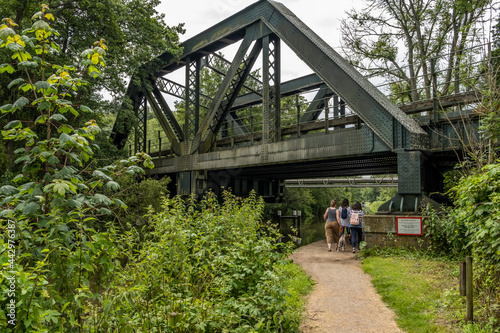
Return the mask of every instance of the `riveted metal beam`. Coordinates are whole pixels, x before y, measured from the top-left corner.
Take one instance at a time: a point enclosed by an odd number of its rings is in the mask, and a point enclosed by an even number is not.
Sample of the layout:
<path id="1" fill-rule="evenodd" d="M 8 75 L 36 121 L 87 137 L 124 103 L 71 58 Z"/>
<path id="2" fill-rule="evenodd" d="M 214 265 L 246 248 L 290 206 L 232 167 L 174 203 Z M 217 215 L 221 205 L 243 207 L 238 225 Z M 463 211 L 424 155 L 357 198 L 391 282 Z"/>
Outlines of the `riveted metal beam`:
<path id="1" fill-rule="evenodd" d="M 135 153 L 140 152 L 146 152 L 147 132 L 147 108 L 148 110 L 147 100 L 144 98 L 137 109 L 136 113 L 137 119 L 136 131 L 135 140 Z"/>
<path id="2" fill-rule="evenodd" d="M 181 153 L 179 144 L 183 139 L 183 132 L 176 120 L 174 116 L 160 92 L 156 86 L 154 86 L 153 93 L 148 93 L 146 96 L 152 109 L 162 128 L 166 134 L 172 146 L 173 151 L 178 155 L 182 154 Z"/>
<path id="3" fill-rule="evenodd" d="M 323 84 L 316 94 L 305 113 L 301 116 L 300 121 L 301 123 L 305 123 L 317 120 L 319 116 L 322 112 L 325 107 L 326 98 L 331 97 L 333 93 L 329 87 L 325 84 Z"/>
<path id="4" fill-rule="evenodd" d="M 198 57 L 191 61 L 191 57 L 187 57 L 186 74 L 186 86 L 189 89 L 185 89 L 185 119 L 184 130 L 185 140 L 192 140 L 198 130 L 199 124 L 200 93 L 200 76 L 201 62 Z"/>
<path id="5" fill-rule="evenodd" d="M 247 28 L 247 32 L 221 85 L 210 107 L 209 112 L 203 121 L 193 141 L 191 153 L 198 151 L 203 152 L 208 151 L 216 139 L 216 135 L 222 126 L 223 121 L 228 114 L 233 103 L 242 87 L 245 80 L 248 76 L 261 48 L 261 42 L 257 40 L 249 56 L 245 60 L 245 55 L 252 42 L 255 40 L 257 25 L 253 25 Z"/>

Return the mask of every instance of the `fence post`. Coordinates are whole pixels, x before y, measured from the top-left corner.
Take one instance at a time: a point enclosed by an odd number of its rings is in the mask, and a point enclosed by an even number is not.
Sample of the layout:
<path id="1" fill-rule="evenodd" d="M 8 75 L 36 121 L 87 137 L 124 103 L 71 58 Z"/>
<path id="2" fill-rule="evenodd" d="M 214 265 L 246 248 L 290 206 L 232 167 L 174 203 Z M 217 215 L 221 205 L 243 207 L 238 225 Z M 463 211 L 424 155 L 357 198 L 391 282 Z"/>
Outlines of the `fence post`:
<path id="1" fill-rule="evenodd" d="M 460 296 L 466 296 L 466 265 L 465 260 L 461 260 L 463 261 L 460 261 L 460 277 L 459 288 Z"/>
<path id="2" fill-rule="evenodd" d="M 301 238 L 301 211 L 298 211 L 298 215 L 297 232 L 297 237 Z"/>
<path id="3" fill-rule="evenodd" d="M 472 257 L 468 256 L 466 259 L 465 263 L 466 267 L 466 282 L 465 280 L 466 286 L 466 322 L 472 322 L 473 320 L 473 278 L 472 261 Z"/>

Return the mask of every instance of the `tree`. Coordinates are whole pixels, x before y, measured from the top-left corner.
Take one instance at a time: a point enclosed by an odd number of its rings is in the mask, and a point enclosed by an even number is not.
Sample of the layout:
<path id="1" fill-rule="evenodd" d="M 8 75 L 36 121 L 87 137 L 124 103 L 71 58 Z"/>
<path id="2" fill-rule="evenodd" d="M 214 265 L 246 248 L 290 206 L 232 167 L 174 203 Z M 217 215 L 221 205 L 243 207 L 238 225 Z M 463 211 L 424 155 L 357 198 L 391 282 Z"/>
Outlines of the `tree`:
<path id="1" fill-rule="evenodd" d="M 101 38 L 106 40 L 109 50 L 106 59 L 107 70 L 103 75 L 103 79 L 95 83 L 97 92 L 90 86 L 92 93 L 99 93 L 99 89 L 104 89 L 115 96 L 124 93 L 126 81 L 126 77 L 132 76 L 139 68 L 141 64 L 145 63 L 167 51 L 177 55 L 181 51 L 178 45 L 180 33 L 184 33 L 183 24 L 169 28 L 163 20 L 166 15 L 157 13 L 156 8 L 159 4 L 160 0 L 100 0 L 96 1 L 86 0 L 70 1 L 52 0 L 47 2 L 53 14 L 60 19 L 52 25 L 60 33 L 55 40 L 60 46 L 58 58 L 54 59 L 54 63 L 65 63 L 76 58 L 92 41 Z M 31 25 L 31 15 L 39 5 L 39 1 L 29 0 L 13 0 L 7 2 L 0 10 L 1 17 L 10 17 L 20 25 L 20 29 Z"/>
<path id="2" fill-rule="evenodd" d="M 155 11 L 160 0 L 99 0 L 95 1 L 87 0 L 69 1 L 51 0 L 47 2 L 52 12 L 58 19 L 52 26 L 60 33 L 52 39 L 59 45 L 58 50 L 53 50 L 52 63 L 61 65 L 71 63 L 96 39 L 104 39 L 109 48 L 106 57 L 106 69 L 101 80 L 89 82 L 86 86 L 82 86 L 72 101 L 86 105 L 94 111 L 92 115 L 83 115 L 75 120 L 81 125 L 91 118 L 99 118 L 98 113 L 109 113 L 114 111 L 117 105 L 121 105 L 127 77 L 134 75 L 142 65 L 166 51 L 179 55 L 179 34 L 184 32 L 182 24 L 174 27 L 168 27 L 163 20 L 165 16 Z M 9 17 L 18 24 L 21 30 L 32 25 L 32 13 L 38 11 L 40 2 L 33 0 L 10 0 L 2 2 L 0 9 L 0 18 Z M 0 100 L 11 104 L 20 97 L 17 90 L 5 89 L 12 78 L 7 75 L 0 78 Z M 4 152 L 10 161 L 14 161 L 13 154 L 16 147 L 15 142 L 1 142 L 5 145 Z M 10 114 L 0 119 L 1 126 L 13 120 Z M 31 116 L 27 113 L 17 115 L 20 120 L 29 120 Z M 113 101 L 103 102 L 104 94 L 112 96 Z M 11 162 L 8 167 L 11 171 L 14 166 Z"/>
<path id="3" fill-rule="evenodd" d="M 489 1 L 485 0 L 472 1 L 466 0 L 366 0 L 367 6 L 360 10 L 351 10 L 341 24 L 343 42 L 342 50 L 353 65 L 369 76 L 383 76 L 390 82 L 400 82 L 391 88 L 405 97 L 400 102 L 418 101 L 421 97 L 431 98 L 432 92 L 431 59 L 444 54 L 450 54 L 441 67 L 445 70 L 442 79 L 443 83 L 439 93 L 445 95 L 452 91 L 458 92 L 459 69 L 462 64 L 468 46 L 475 42 L 481 42 L 481 33 L 476 27 L 485 14 Z M 424 81 L 418 82 L 419 77 Z"/>
<path id="4" fill-rule="evenodd" d="M 134 174 L 145 172 L 136 164 L 143 162 L 146 167 L 153 167 L 148 155 L 142 154 L 106 167 L 92 170 L 85 167 L 98 147 L 92 143 L 100 129 L 94 120 L 88 120 L 80 127 L 67 120 L 91 111 L 90 107 L 70 101 L 78 98 L 79 90 L 89 82 L 83 78 L 93 79 L 101 77 L 100 68 L 104 67 L 107 47 L 102 40 L 82 52 L 82 62 L 76 66 L 55 64 L 50 61 L 60 48 L 53 38 L 59 33 L 48 24 L 55 19 L 47 6 L 42 4 L 42 10 L 33 15 L 34 23 L 20 34 L 16 32 L 17 23 L 5 18 L 0 26 L 0 48 L 7 50 L 9 62 L 0 65 L 0 74 L 7 74 L 14 78 L 5 88 L 16 91 L 17 99 L 0 107 L 1 113 L 11 115 L 12 120 L 5 125 L 2 134 L 3 139 L 21 142 L 21 148 L 15 150 L 20 171 L 12 180 L 17 186 L 7 185 L 0 187 L 0 224 L 4 237 L 0 237 L 0 260 L 3 264 L 0 299 L 0 325 L 3 332 L 70 332 L 82 327 L 83 315 L 90 307 L 85 300 L 99 295 L 99 286 L 105 282 L 114 266 L 116 242 L 113 226 L 106 228 L 95 221 L 102 216 L 110 214 L 109 205 L 126 206 L 121 200 L 102 194 L 100 188 L 105 187 L 115 191 L 120 187 L 111 177 L 120 173 Z M 11 304 L 16 304 L 14 311 L 4 312 Z M 16 116 L 30 114 L 29 121 Z"/>

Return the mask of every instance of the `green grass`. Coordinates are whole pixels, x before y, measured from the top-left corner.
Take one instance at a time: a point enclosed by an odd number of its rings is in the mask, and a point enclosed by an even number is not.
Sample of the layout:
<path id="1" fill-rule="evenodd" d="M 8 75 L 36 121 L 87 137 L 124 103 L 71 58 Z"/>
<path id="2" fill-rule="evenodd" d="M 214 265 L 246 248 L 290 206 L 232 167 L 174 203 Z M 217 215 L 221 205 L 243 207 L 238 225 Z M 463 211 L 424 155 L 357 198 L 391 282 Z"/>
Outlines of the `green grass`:
<path id="1" fill-rule="evenodd" d="M 290 263 L 287 265 L 283 266 L 280 270 L 284 279 L 284 283 L 287 287 L 287 291 L 289 294 L 287 302 L 292 312 L 291 316 L 298 319 L 300 322 L 304 315 L 306 299 L 304 296 L 308 295 L 313 289 L 314 282 L 306 272 L 297 264 Z"/>
<path id="2" fill-rule="evenodd" d="M 456 318 L 457 311 L 454 306 L 461 303 L 458 294 L 458 278 L 457 273 L 458 263 L 445 262 L 420 258 L 390 257 L 375 256 L 363 259 L 363 270 L 371 276 L 373 284 L 385 303 L 396 312 L 396 320 L 401 329 L 408 333 L 417 332 L 461 332 Z"/>

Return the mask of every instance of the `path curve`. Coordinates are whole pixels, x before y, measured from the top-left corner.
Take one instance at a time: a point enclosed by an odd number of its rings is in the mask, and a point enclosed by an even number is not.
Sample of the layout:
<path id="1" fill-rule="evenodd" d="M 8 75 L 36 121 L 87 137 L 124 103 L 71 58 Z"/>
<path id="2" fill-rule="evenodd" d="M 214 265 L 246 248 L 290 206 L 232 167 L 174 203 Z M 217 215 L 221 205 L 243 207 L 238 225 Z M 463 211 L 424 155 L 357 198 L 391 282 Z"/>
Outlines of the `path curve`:
<path id="1" fill-rule="evenodd" d="M 370 276 L 362 271 L 360 261 L 355 260 L 355 255 L 347 247 L 345 252 L 328 252 L 326 242 L 322 240 L 299 248 L 291 257 L 295 263 L 299 264 L 311 277 L 317 283 L 307 299 L 306 308 L 306 317 L 301 327 L 304 333 L 381 333 L 399 333 L 404 332 L 396 325 L 394 312 L 387 307 L 372 285 Z"/>

